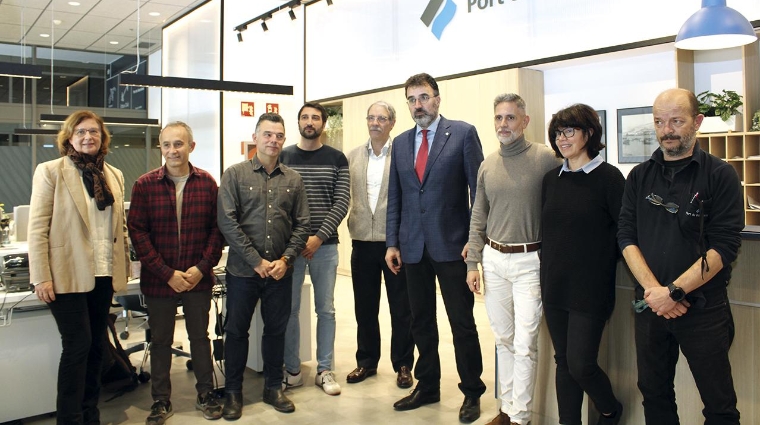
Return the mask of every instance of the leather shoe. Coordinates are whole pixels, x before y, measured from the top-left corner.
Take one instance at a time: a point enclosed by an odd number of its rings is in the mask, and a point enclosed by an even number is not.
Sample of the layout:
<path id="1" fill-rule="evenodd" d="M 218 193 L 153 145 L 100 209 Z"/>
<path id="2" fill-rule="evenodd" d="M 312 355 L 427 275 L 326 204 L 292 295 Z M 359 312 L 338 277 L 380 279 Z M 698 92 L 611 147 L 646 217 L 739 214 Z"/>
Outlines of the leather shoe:
<path id="1" fill-rule="evenodd" d="M 286 413 L 290 413 L 295 411 L 295 406 L 293 402 L 285 396 L 281 387 L 281 386 L 271 388 L 265 388 L 263 394 L 263 399 L 264 403 L 272 405 L 274 409 L 280 412 Z"/>
<path id="2" fill-rule="evenodd" d="M 489 422 L 485 425 L 510 425 L 513 423 L 510 418 L 507 414 L 501 411 L 498 412 L 500 413 Z"/>
<path id="3" fill-rule="evenodd" d="M 371 376 L 376 375 L 378 369 L 374 368 L 356 367 L 352 372 L 347 375 L 347 383 L 358 383 L 364 381 L 367 377 Z"/>
<path id="4" fill-rule="evenodd" d="M 409 395 L 397 401 L 393 406 L 396 411 L 403 411 L 416 409 L 423 405 L 440 402 L 440 391 L 429 392 L 423 391 L 416 387 Z"/>
<path id="5" fill-rule="evenodd" d="M 235 420 L 239 419 L 242 415 L 242 408 L 243 402 L 242 393 L 226 393 L 224 406 L 222 412 L 222 417 L 227 420 Z"/>
<path id="6" fill-rule="evenodd" d="M 466 423 L 470 423 L 476 421 L 480 416 L 480 401 L 479 397 L 473 397 L 465 396 L 464 401 L 460 409 L 459 414 L 459 418 L 460 422 Z"/>
<path id="7" fill-rule="evenodd" d="M 397 376 L 397 386 L 400 388 L 410 388 L 413 384 L 413 380 L 411 371 L 409 367 L 405 366 L 401 366 L 398 371 Z"/>

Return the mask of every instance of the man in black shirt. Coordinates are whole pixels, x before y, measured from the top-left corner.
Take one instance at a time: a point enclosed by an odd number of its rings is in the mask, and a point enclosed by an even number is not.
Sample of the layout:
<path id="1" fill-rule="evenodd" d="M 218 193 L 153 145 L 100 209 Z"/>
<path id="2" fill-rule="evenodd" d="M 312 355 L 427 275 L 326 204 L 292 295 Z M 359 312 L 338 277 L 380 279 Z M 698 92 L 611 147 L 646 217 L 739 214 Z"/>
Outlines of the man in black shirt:
<path id="1" fill-rule="evenodd" d="M 728 353 L 734 334 L 734 326 L 726 290 L 730 278 L 731 264 L 736 258 L 741 241 L 740 232 L 744 226 L 741 188 L 738 177 L 731 165 L 701 150 L 696 143 L 696 134 L 704 117 L 698 111 L 698 104 L 693 92 L 681 89 L 672 89 L 659 94 L 653 105 L 654 124 L 660 147 L 649 160 L 635 167 L 627 178 L 619 221 L 618 242 L 626 261 L 638 283 L 636 294 L 639 304 L 650 307 L 636 314 L 635 327 L 639 388 L 642 393 L 646 424 L 679 424 L 673 381 L 680 348 L 687 360 L 704 404 L 705 423 L 740 424 Z"/>

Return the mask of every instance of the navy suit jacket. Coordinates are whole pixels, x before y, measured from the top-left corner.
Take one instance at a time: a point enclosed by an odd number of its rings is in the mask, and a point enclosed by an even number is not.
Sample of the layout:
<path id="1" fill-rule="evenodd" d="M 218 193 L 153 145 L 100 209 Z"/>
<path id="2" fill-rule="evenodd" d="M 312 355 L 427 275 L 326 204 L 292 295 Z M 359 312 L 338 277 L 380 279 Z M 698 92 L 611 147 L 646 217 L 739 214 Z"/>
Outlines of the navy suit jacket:
<path id="1" fill-rule="evenodd" d="M 441 116 L 429 155 L 422 183 L 418 179 L 414 167 L 414 150 L 416 126 L 394 138 L 391 159 L 388 194 L 386 233 L 386 246 L 400 248 L 403 263 L 419 263 L 425 247 L 434 261 L 439 262 L 462 260 L 461 252 L 468 239 L 471 206 L 474 201 L 479 167 L 484 158 L 481 143 L 475 127 L 465 122 L 448 120 Z"/>

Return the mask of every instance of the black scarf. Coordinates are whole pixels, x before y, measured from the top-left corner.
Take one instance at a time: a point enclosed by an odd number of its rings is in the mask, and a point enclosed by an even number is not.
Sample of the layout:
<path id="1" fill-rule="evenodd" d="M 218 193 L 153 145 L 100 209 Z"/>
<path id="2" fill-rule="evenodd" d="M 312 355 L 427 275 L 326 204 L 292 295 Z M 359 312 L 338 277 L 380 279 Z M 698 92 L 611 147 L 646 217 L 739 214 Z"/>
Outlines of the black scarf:
<path id="1" fill-rule="evenodd" d="M 84 185 L 90 197 L 95 199 L 98 208 L 101 212 L 114 203 L 114 198 L 103 173 L 105 152 L 99 152 L 97 156 L 93 156 L 81 153 L 76 151 L 73 146 L 69 145 L 67 155 L 82 172 Z"/>

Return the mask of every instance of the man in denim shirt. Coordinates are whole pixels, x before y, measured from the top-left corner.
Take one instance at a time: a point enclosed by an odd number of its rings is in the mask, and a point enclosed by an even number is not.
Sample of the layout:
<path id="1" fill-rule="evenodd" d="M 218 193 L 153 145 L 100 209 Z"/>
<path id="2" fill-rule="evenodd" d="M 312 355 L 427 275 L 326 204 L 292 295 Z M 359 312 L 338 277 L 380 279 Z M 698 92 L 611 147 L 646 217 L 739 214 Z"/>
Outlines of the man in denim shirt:
<path id="1" fill-rule="evenodd" d="M 248 332 L 256 304 L 260 298 L 264 332 L 261 342 L 265 381 L 263 401 L 279 411 L 288 413 L 295 411 L 295 406 L 283 393 L 281 385 L 283 374 L 284 336 L 290 313 L 293 262 L 304 248 L 310 229 L 309 209 L 303 182 L 299 174 L 278 161 L 285 138 L 284 121 L 278 114 L 266 113 L 259 118 L 253 138 L 257 150 L 255 158 L 232 166 L 224 172 L 219 190 L 218 207 L 218 225 L 230 248 L 227 266 L 227 315 L 225 351 L 226 371 L 225 405 L 222 414 L 225 419 L 236 420 L 242 416 L 242 381 L 248 355 Z"/>

